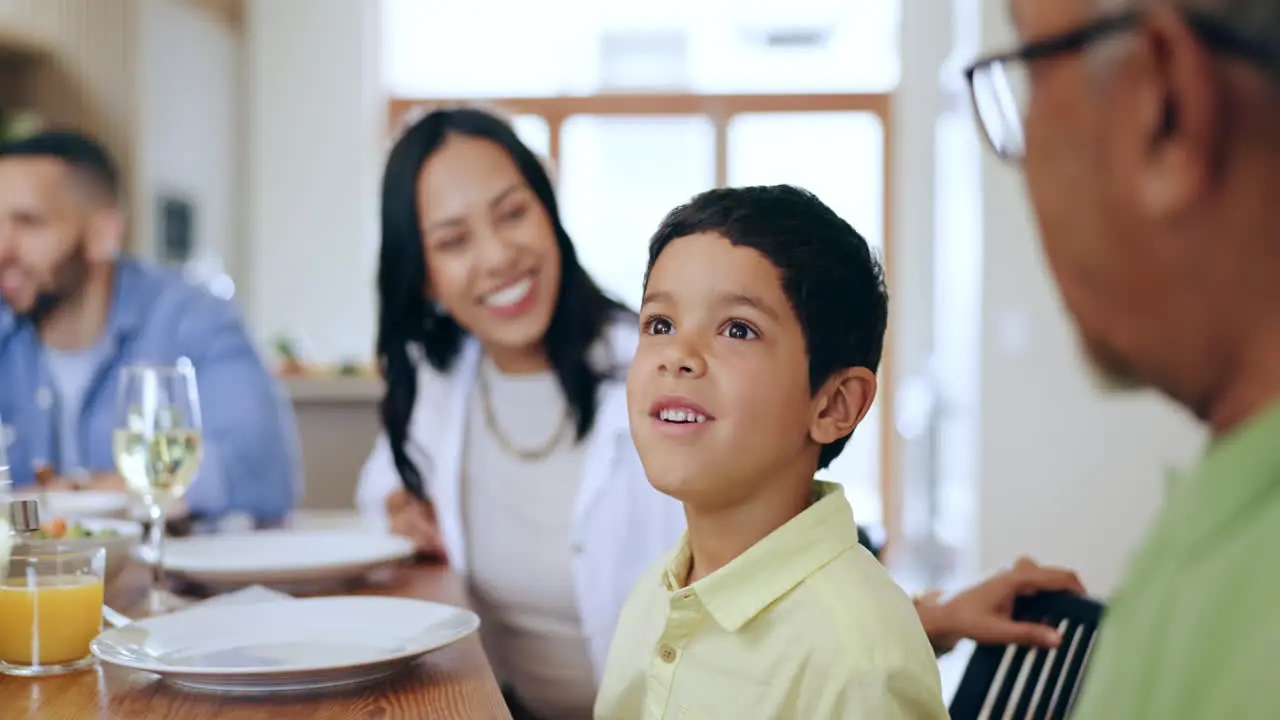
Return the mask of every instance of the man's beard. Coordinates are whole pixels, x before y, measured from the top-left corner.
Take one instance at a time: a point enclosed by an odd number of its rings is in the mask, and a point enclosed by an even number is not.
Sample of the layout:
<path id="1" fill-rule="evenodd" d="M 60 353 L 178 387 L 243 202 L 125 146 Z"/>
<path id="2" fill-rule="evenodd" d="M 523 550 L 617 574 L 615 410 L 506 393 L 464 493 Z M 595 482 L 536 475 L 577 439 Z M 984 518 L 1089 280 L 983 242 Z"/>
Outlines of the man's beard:
<path id="1" fill-rule="evenodd" d="M 87 281 L 89 267 L 83 243 L 76 243 L 70 254 L 55 268 L 52 281 L 48 287 L 39 290 L 29 310 L 21 314 L 35 325 L 39 325 L 58 309 L 81 293 Z"/>

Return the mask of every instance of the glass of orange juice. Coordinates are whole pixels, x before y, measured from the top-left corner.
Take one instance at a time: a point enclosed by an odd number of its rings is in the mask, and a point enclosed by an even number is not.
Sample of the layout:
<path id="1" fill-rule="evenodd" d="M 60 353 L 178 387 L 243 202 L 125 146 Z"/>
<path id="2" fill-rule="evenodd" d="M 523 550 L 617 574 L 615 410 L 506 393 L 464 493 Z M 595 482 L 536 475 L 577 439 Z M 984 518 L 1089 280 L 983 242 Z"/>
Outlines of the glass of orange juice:
<path id="1" fill-rule="evenodd" d="M 19 546 L 14 548 L 7 567 L 7 574 L 0 577 L 0 673 L 25 676 L 57 675 L 90 667 L 95 663 L 89 644 L 101 631 L 104 597 L 105 549 L 73 550 L 62 547 L 37 550 Z"/>

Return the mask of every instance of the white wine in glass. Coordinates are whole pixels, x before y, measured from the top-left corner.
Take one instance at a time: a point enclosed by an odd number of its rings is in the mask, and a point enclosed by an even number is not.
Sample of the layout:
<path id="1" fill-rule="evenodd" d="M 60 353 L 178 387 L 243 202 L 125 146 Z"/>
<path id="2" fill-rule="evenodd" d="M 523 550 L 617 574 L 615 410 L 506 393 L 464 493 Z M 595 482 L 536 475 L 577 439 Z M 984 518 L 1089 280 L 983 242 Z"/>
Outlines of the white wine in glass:
<path id="1" fill-rule="evenodd" d="M 166 501 L 181 498 L 193 479 L 200 459 L 200 434 L 198 430 L 158 430 L 149 435 L 144 429 L 118 429 L 114 431 L 113 450 L 116 465 L 130 490 L 145 499 L 149 495 Z"/>
<path id="2" fill-rule="evenodd" d="M 150 523 L 146 544 L 154 572 L 149 595 L 149 608 L 152 615 L 167 612 L 180 604 L 164 587 L 164 562 L 165 508 L 183 496 L 196 475 L 201 456 L 201 423 L 198 390 L 193 366 L 184 358 L 175 366 L 127 366 L 121 372 L 118 389 L 116 425 L 113 438 L 113 452 L 117 469 L 132 492 L 139 496 L 147 507 Z"/>

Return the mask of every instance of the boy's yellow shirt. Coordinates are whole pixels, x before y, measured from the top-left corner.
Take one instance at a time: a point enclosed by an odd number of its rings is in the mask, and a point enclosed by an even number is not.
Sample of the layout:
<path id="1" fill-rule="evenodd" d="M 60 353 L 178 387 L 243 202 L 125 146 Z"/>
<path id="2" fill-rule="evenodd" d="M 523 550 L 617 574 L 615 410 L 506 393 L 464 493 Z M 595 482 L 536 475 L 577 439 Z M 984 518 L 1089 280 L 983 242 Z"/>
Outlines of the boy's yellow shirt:
<path id="1" fill-rule="evenodd" d="M 947 718 L 935 657 L 912 603 L 873 556 L 859 545 L 852 511 L 839 485 L 815 482 L 816 502 L 722 568 L 683 589 L 691 558 L 686 536 L 675 551 L 642 576 L 623 609 L 610 650 L 594 713 L 597 720 L 787 719 L 864 718 L 871 720 L 930 720 Z"/>

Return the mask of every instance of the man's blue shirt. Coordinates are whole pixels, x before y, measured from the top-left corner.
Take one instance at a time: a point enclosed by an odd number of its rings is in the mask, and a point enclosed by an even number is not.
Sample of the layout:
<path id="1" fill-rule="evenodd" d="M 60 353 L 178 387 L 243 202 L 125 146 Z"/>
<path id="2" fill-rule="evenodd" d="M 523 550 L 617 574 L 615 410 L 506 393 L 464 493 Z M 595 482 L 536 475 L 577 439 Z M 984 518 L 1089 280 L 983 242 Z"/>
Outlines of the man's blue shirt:
<path id="1" fill-rule="evenodd" d="M 179 358 L 187 357 L 195 367 L 202 413 L 203 459 L 186 499 L 192 513 L 217 517 L 233 511 L 246 512 L 263 521 L 279 518 L 292 510 L 301 489 L 299 444 L 292 406 L 254 349 L 235 306 L 190 283 L 175 272 L 128 259 L 117 260 L 104 349 L 94 355 L 96 365 L 85 384 L 73 446 L 79 458 L 78 467 L 63 467 L 55 388 L 46 352 L 33 326 L 0 300 L 0 443 L 5 440 L 15 487 L 33 484 L 37 468 L 48 465 L 61 475 L 115 473 L 112 448 L 119 369 L 132 364 L 174 365 Z"/>

